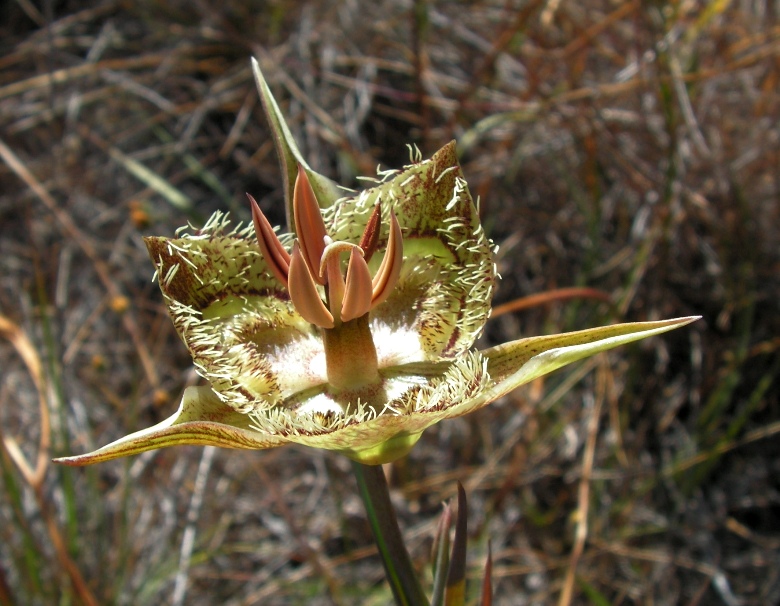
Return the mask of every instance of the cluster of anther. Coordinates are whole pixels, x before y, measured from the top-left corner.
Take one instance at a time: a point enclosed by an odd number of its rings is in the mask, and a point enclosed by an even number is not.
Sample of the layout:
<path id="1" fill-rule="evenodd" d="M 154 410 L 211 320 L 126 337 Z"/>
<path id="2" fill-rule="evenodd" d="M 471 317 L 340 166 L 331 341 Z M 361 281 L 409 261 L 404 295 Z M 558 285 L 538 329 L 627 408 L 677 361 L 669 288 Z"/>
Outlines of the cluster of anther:
<path id="1" fill-rule="evenodd" d="M 363 316 L 388 298 L 398 280 L 403 254 L 401 230 L 394 213 L 390 210 L 390 232 L 384 257 L 374 277 L 369 274 L 368 262 L 377 249 L 380 235 L 381 213 L 379 203 L 374 209 L 358 244 L 334 240 L 327 234 L 318 203 L 305 171 L 300 166 L 294 188 L 293 211 L 297 239 L 291 253 L 287 252 L 254 199 L 250 196 L 254 226 L 262 254 L 275 277 L 287 288 L 294 306 L 305 320 L 322 328 L 330 329 Z M 350 253 L 345 277 L 342 273 L 340 255 Z M 323 286 L 326 300 L 322 300 L 317 285 Z"/>

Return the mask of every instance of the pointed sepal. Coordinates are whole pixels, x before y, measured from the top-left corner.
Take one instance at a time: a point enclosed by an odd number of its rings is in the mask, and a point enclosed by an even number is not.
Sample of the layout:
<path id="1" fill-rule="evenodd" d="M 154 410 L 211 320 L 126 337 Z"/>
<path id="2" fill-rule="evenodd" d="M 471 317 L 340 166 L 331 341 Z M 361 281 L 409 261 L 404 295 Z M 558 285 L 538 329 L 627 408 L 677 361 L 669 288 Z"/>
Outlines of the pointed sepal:
<path id="1" fill-rule="evenodd" d="M 302 167 L 308 177 L 319 203 L 324 207 L 330 206 L 333 202 L 344 195 L 342 189 L 333 181 L 311 169 L 304 159 L 291 133 L 284 117 L 263 75 L 257 60 L 252 58 L 251 63 L 253 73 L 267 119 L 271 127 L 273 138 L 283 175 L 286 206 L 285 207 L 287 222 L 288 226 L 293 227 L 292 201 L 294 185 L 298 171 L 298 164 Z"/>
<path id="2" fill-rule="evenodd" d="M 73 466 L 82 466 L 106 461 L 121 457 L 138 454 L 150 450 L 179 445 L 208 445 L 239 449 L 263 449 L 281 445 L 286 441 L 276 436 L 264 434 L 251 428 L 249 417 L 239 413 L 222 402 L 209 387 L 188 387 L 184 392 L 180 405 L 175 414 L 159 424 L 126 436 L 97 450 L 83 455 L 59 458 L 53 462 Z"/>
<path id="3" fill-rule="evenodd" d="M 491 386 L 483 391 L 481 395 L 456 407 L 458 411 L 453 416 L 464 414 L 488 404 L 518 387 L 564 366 L 610 349 L 676 329 L 697 320 L 699 315 L 668 320 L 619 324 L 560 334 L 527 338 L 507 343 L 482 351 L 482 355 L 487 358 L 487 370 L 491 379 Z"/>

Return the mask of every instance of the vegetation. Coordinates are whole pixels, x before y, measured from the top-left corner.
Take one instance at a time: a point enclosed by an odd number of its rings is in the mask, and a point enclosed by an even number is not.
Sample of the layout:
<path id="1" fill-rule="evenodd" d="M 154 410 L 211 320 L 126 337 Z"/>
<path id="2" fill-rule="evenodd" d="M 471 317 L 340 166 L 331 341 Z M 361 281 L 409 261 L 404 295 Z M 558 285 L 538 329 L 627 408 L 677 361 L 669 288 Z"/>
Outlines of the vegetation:
<path id="1" fill-rule="evenodd" d="M 417 144 L 425 158 L 453 138 L 488 234 L 498 245 L 499 292 L 481 345 L 615 322 L 704 315 L 690 327 L 568 367 L 466 418 L 446 421 L 428 430 L 408 457 L 386 468 L 405 539 L 419 570 L 430 570 L 432 543 L 443 501 L 454 499 L 460 479 L 469 497 L 469 595 L 477 596 L 490 539 L 496 604 L 763 604 L 780 602 L 780 388 L 780 93 L 780 20 L 774 3 L 533 0 L 520 2 L 193 2 L 16 2 L 9 3 L 0 22 L 0 466 L 0 604 L 386 604 L 391 599 L 346 457 L 296 446 L 260 453 L 180 447 L 80 470 L 50 466 L 49 458 L 92 449 L 170 415 L 184 387 L 198 383 L 189 356 L 171 327 L 141 236 L 170 235 L 186 221 L 199 225 L 217 208 L 249 222 L 245 191 L 254 195 L 273 224 L 284 223 L 283 183 L 250 70 L 249 57 L 257 57 L 311 167 L 341 183 L 408 162 L 407 144 Z M 502 304 L 542 294 L 525 307 L 506 313 Z"/>

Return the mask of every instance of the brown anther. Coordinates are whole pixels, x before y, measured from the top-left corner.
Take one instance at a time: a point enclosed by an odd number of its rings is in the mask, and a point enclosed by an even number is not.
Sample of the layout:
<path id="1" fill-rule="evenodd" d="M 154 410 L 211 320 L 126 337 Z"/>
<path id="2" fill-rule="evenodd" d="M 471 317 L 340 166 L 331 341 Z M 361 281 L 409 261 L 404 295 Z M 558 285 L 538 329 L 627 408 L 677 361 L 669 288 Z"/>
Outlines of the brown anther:
<path id="1" fill-rule="evenodd" d="M 379 268 L 372 281 L 372 295 L 371 308 L 377 306 L 388 298 L 398 281 L 403 260 L 403 246 L 401 228 L 394 213 L 390 210 L 390 233 L 386 250 Z"/>
<path id="2" fill-rule="evenodd" d="M 380 235 L 381 217 L 381 207 L 379 202 L 377 202 L 371 215 L 366 225 L 359 244 L 364 253 L 364 258 L 367 264 L 377 249 Z"/>
<path id="3" fill-rule="evenodd" d="M 304 169 L 299 164 L 298 173 L 294 187 L 293 202 L 293 210 L 296 234 L 300 245 L 303 256 L 314 279 L 320 284 L 326 284 L 325 278 L 319 275 L 318 270 L 325 245 L 324 239 L 327 234 L 316 197 Z"/>
<path id="4" fill-rule="evenodd" d="M 288 279 L 288 290 L 293 304 L 298 312 L 305 320 L 322 328 L 334 328 L 334 319 L 321 299 L 313 277 L 299 247 L 298 241 L 293 247 L 289 268 Z"/>
<path id="5" fill-rule="evenodd" d="M 347 271 L 345 291 L 341 308 L 341 321 L 346 322 L 368 313 L 371 307 L 372 299 L 372 281 L 368 266 L 363 256 L 362 248 L 356 247 L 351 250 Z"/>
<path id="6" fill-rule="evenodd" d="M 387 248 L 371 285 L 372 294 L 371 299 L 371 307 L 375 307 L 389 297 L 398 282 L 398 278 L 401 274 L 401 268 L 404 258 L 404 251 L 403 238 L 400 227 L 394 213 L 391 209 L 390 214 L 390 235 L 387 240 Z"/>
<path id="7" fill-rule="evenodd" d="M 258 204 L 252 196 L 247 194 L 250 201 L 252 216 L 255 230 L 262 255 L 269 269 L 278 280 L 286 287 L 288 286 L 288 275 L 290 263 L 290 256 L 284 248 L 275 233 L 269 222 L 260 209 Z"/>

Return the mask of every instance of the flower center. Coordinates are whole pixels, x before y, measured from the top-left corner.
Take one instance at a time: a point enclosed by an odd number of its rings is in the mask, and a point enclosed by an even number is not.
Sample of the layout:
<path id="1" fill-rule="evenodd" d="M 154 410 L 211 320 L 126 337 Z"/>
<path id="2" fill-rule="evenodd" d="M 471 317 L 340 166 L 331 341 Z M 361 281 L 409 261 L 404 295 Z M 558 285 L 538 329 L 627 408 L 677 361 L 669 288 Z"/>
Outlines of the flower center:
<path id="1" fill-rule="evenodd" d="M 377 271 L 372 279 L 367 263 L 378 247 L 382 212 L 378 203 L 367 224 L 359 244 L 334 240 L 327 234 L 318 203 L 304 170 L 300 166 L 294 189 L 293 210 L 297 238 L 291 253 L 287 253 L 267 220 L 251 197 L 253 219 L 261 251 L 270 271 L 286 286 L 294 307 L 304 319 L 320 328 L 325 351 L 328 383 L 335 392 L 354 391 L 381 383 L 376 350 L 368 323 L 369 311 L 385 301 L 397 283 L 403 258 L 401 230 L 395 215 L 390 211 L 390 230 L 385 254 Z M 345 275 L 342 269 L 342 254 L 349 254 Z"/>

